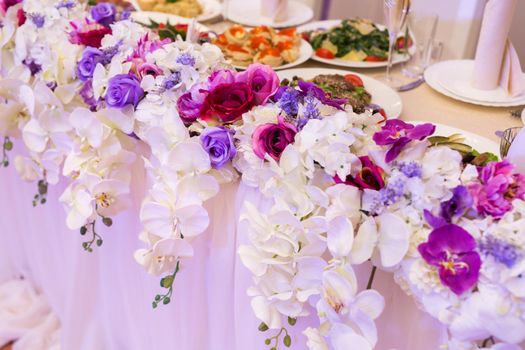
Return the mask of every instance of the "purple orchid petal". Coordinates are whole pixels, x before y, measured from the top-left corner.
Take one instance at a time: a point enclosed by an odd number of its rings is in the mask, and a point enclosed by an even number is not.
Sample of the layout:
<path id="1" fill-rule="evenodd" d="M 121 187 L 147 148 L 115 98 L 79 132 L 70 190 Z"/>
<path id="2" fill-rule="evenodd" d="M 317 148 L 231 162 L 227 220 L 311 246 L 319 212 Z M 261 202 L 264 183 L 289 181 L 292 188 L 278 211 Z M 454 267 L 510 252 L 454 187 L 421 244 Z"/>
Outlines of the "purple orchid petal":
<path id="1" fill-rule="evenodd" d="M 426 124 L 421 124 L 408 129 L 406 133 L 406 136 L 412 140 L 422 140 L 431 135 L 434 133 L 436 128 L 435 125 L 428 123 L 424 123 Z"/>
<path id="2" fill-rule="evenodd" d="M 458 257 L 454 266 L 454 270 L 440 268 L 439 273 L 442 283 L 451 289 L 456 295 L 460 295 L 468 291 L 474 287 L 479 278 L 479 272 L 481 265 L 481 258 L 477 252 L 467 252 Z"/>
<path id="3" fill-rule="evenodd" d="M 428 224 L 434 229 L 447 225 L 448 222 L 442 217 L 434 216 L 430 211 L 425 209 L 424 212 L 424 217 Z"/>
<path id="4" fill-rule="evenodd" d="M 385 160 L 387 163 L 391 162 L 397 158 L 402 151 L 405 146 L 412 141 L 408 138 L 404 137 L 399 139 L 392 145 L 392 146 L 388 152 L 386 153 Z"/>

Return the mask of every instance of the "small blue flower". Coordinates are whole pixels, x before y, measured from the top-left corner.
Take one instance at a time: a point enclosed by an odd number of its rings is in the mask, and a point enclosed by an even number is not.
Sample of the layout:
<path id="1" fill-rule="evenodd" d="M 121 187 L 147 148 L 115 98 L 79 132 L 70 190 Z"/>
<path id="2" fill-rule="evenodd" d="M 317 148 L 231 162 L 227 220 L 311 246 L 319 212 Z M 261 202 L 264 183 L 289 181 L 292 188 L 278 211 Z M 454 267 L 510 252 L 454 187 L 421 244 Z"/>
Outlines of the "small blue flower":
<path id="1" fill-rule="evenodd" d="M 34 24 L 37 28 L 41 28 L 44 26 L 45 22 L 45 18 L 42 14 L 36 13 L 32 13 L 34 14 L 30 14 L 29 16 Z"/>
<path id="2" fill-rule="evenodd" d="M 284 91 L 281 96 L 278 102 L 281 109 L 289 116 L 295 116 L 298 114 L 299 104 L 300 93 L 296 90 L 292 88 L 289 88 Z"/>
<path id="3" fill-rule="evenodd" d="M 57 4 L 56 7 L 58 9 L 64 8 L 66 9 L 70 9 L 74 8 L 77 4 L 75 0 L 64 0 Z"/>
<path id="4" fill-rule="evenodd" d="M 177 71 L 166 77 L 163 83 L 163 85 L 166 90 L 170 90 L 181 82 L 181 73 Z"/>
<path id="5" fill-rule="evenodd" d="M 422 174 L 422 169 L 420 165 L 415 162 L 410 162 L 406 163 L 407 162 L 399 164 L 399 169 L 405 176 L 409 178 L 413 178 L 416 177 L 421 178 Z"/>
<path id="6" fill-rule="evenodd" d="M 487 256 L 491 256 L 497 261 L 503 264 L 509 268 L 513 267 L 519 259 L 521 259 L 522 255 L 519 251 L 519 248 L 502 240 L 492 237 L 488 236 L 483 239 L 479 242 L 479 251 Z"/>
<path id="7" fill-rule="evenodd" d="M 122 40 L 118 42 L 113 46 L 106 48 L 102 50 L 103 56 L 103 57 L 100 62 L 104 65 L 111 63 L 112 58 L 117 54 L 119 53 L 120 47 L 122 44 Z"/>
<path id="8" fill-rule="evenodd" d="M 316 103 L 316 99 L 312 96 L 308 95 L 305 99 L 305 108 L 303 116 L 299 117 L 297 121 L 297 126 L 300 131 L 306 124 L 307 124 L 309 120 L 314 119 L 320 119 L 320 113 L 317 107 Z"/>
<path id="9" fill-rule="evenodd" d="M 404 194 L 405 190 L 405 183 L 402 179 L 398 179 L 388 183 L 386 187 L 385 187 L 379 191 L 380 196 L 380 200 L 383 205 L 389 205 L 393 204 L 399 200 Z"/>
<path id="10" fill-rule="evenodd" d="M 192 66 L 192 68 L 195 64 L 195 59 L 191 54 L 187 53 L 184 53 L 177 57 L 176 62 L 183 65 Z"/>

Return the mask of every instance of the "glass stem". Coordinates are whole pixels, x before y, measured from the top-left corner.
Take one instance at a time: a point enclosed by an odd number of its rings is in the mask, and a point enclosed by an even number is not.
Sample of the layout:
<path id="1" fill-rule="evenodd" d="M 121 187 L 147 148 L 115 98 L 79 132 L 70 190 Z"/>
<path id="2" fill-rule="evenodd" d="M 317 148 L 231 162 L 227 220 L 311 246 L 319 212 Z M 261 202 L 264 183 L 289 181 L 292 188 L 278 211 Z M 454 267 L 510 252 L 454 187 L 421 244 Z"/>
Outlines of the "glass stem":
<path id="1" fill-rule="evenodd" d="M 397 32 L 395 35 L 393 34 L 389 41 L 389 46 L 388 59 L 386 73 L 386 79 L 387 81 L 391 81 L 391 69 L 393 61 L 393 54 L 397 36 Z"/>

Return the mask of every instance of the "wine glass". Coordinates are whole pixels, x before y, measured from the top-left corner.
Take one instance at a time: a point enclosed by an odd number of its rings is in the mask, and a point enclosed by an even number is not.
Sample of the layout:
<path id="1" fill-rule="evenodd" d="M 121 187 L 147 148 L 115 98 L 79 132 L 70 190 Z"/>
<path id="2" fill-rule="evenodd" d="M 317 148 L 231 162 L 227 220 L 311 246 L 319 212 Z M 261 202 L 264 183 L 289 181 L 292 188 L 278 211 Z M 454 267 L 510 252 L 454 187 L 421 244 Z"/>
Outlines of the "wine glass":
<path id="1" fill-rule="evenodd" d="M 386 73 L 384 80 L 389 86 L 396 87 L 400 86 L 401 82 L 391 76 L 391 69 L 393 61 L 394 51 L 398 35 L 401 30 L 405 25 L 411 2 L 410 0 L 384 0 L 384 6 L 385 20 L 389 35 L 389 46 L 388 59 Z"/>

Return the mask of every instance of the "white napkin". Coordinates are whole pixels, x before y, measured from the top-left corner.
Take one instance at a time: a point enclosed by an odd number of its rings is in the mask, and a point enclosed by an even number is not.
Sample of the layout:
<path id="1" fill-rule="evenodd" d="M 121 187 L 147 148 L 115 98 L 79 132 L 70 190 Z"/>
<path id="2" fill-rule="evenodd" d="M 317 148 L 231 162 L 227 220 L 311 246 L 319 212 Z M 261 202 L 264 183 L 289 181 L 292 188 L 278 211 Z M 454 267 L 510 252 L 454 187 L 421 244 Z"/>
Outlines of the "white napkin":
<path id="1" fill-rule="evenodd" d="M 525 174 L 525 126 L 518 134 L 515 138 L 508 151 L 507 158 L 509 160 L 516 165 L 518 171 Z"/>
<path id="2" fill-rule="evenodd" d="M 489 0 L 486 5 L 476 53 L 474 69 L 472 80 L 473 87 L 483 90 L 489 90 L 496 89 L 499 85 L 511 96 L 516 96 L 522 94 L 525 90 L 525 79 L 522 72 L 518 56 L 514 48 L 508 39 L 512 18 L 515 11 L 517 0 Z"/>
<path id="3" fill-rule="evenodd" d="M 288 8 L 289 0 L 261 0 L 260 8 L 261 10 L 261 15 L 273 19 L 274 22 L 280 22 L 285 21 L 288 17 Z"/>

